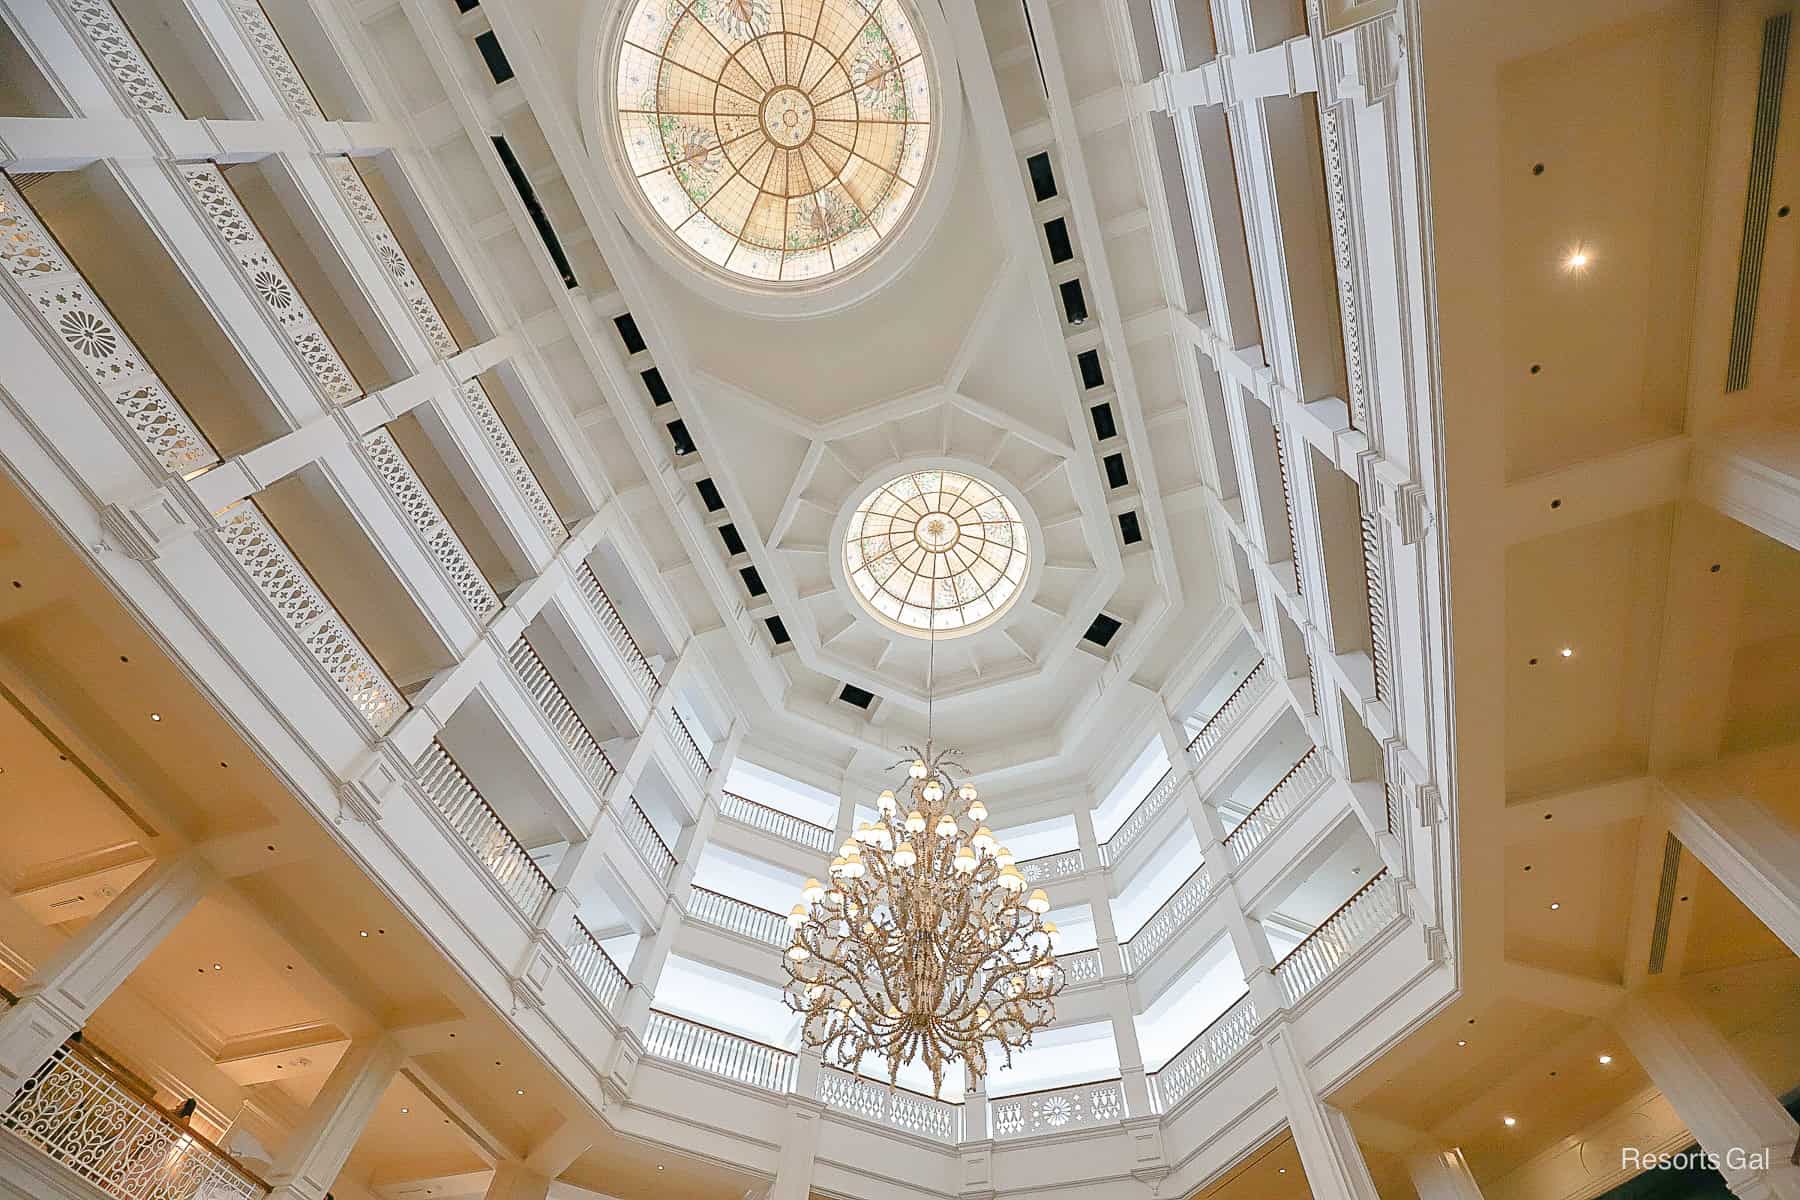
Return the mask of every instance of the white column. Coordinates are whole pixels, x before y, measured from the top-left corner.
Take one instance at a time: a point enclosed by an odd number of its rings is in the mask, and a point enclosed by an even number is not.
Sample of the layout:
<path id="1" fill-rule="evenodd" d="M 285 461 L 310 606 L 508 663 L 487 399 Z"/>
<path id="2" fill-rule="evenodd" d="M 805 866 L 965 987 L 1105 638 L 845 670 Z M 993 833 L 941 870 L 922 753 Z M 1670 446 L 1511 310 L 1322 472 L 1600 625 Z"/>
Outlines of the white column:
<path id="1" fill-rule="evenodd" d="M 685 903 L 697 865 L 699 850 L 709 840 L 717 812 L 717 803 L 709 793 L 696 821 L 683 829 L 674 849 L 678 861 L 671 880 L 670 891 L 658 926 L 651 936 L 640 938 L 628 969 L 628 977 L 632 984 L 622 1015 L 622 1023 L 628 1030 L 641 1031 L 647 1022 L 660 976 L 680 932 Z"/>
<path id="2" fill-rule="evenodd" d="M 385 1037 L 354 1041 L 326 1081 L 267 1177 L 274 1186 L 267 1200 L 323 1200 L 339 1173 L 401 1064 L 402 1052 L 396 1043 Z"/>
<path id="3" fill-rule="evenodd" d="M 1124 980 L 1113 980 L 1105 984 L 1108 1013 L 1112 1024 L 1116 1050 L 1120 1065 L 1123 1089 L 1128 1113 L 1135 1116 L 1148 1115 L 1152 1109 L 1143 1057 L 1135 1026 L 1135 1008 L 1131 986 Z"/>
<path id="4" fill-rule="evenodd" d="M 1746 762 L 1660 783 L 1669 805 L 1670 827 L 1682 844 L 1795 953 L 1800 955 L 1800 833 L 1754 798 L 1759 778 L 1767 777 L 1772 789 L 1788 786 L 1784 769 L 1791 766 L 1792 755 L 1782 755 L 1779 766 L 1766 772 L 1755 763 Z"/>
<path id="5" fill-rule="evenodd" d="M 1342 1112 L 1325 1103 L 1319 1096 L 1290 1027 L 1279 1027 L 1264 1040 L 1265 1050 L 1275 1070 L 1278 1089 L 1313 1200 L 1378 1200 L 1378 1195 L 1354 1134 Z"/>
<path id="6" fill-rule="evenodd" d="M 1236 895 L 1235 884 L 1228 880 L 1224 886 L 1232 889 L 1230 901 L 1223 909 L 1228 932 L 1254 1004 L 1259 1021 L 1265 1021 L 1287 1007 L 1286 994 L 1273 972 L 1276 960 L 1262 924 L 1243 910 L 1241 898 Z"/>
<path id="7" fill-rule="evenodd" d="M 1405 1162 L 1419 1200 L 1482 1200 L 1482 1194 L 1468 1167 L 1460 1149 L 1455 1147 L 1412 1156 Z"/>
<path id="8" fill-rule="evenodd" d="M 823 1109 L 819 1103 L 790 1099 L 784 1121 L 781 1147 L 776 1177 L 767 1200 L 809 1200 L 819 1133 L 819 1120 Z"/>
<path id="9" fill-rule="evenodd" d="M 547 1200 L 551 1179 L 530 1169 L 526 1164 L 517 1162 L 502 1162 L 496 1166 L 492 1180 L 484 1193 L 484 1200 Z"/>
<path id="10" fill-rule="evenodd" d="M 1734 1194 L 1747 1200 L 1800 1200 L 1800 1168 L 1789 1159 L 1800 1136 L 1800 1127 L 1717 1029 L 1672 992 L 1661 991 L 1632 998 L 1626 1005 L 1618 1026 L 1629 1048 L 1695 1136 L 1702 1149 L 1717 1157 L 1719 1168 Z"/>
<path id="11" fill-rule="evenodd" d="M 984 1142 L 991 1137 L 990 1119 L 986 1079 L 969 1073 L 966 1082 L 964 1097 L 964 1125 L 961 1142 Z"/>
<path id="12" fill-rule="evenodd" d="M 82 1028 L 96 1010 L 193 908 L 211 884 L 212 872 L 199 857 L 188 854 L 153 864 L 86 926 L 41 965 L 21 988 L 20 1002 L 0 1015 L 0 1108 L 4 1106 L 65 1039 Z"/>

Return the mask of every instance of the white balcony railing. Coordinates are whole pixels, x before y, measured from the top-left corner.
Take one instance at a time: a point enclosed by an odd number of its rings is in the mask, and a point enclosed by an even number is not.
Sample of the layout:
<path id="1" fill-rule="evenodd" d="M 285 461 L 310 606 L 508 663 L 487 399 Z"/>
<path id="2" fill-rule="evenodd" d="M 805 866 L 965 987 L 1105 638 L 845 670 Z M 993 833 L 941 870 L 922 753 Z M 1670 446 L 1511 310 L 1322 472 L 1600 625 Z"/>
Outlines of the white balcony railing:
<path id="1" fill-rule="evenodd" d="M 304 645 L 322 670 L 377 733 L 386 733 L 406 710 L 408 703 L 251 499 L 246 499 L 229 508 L 218 524 L 222 542 L 297 639 Z"/>
<path id="2" fill-rule="evenodd" d="M 1156 816 L 1177 792 L 1183 777 L 1171 766 L 1109 839 L 1098 847 L 1102 866 L 1115 865 L 1137 840 L 1143 836 Z"/>
<path id="3" fill-rule="evenodd" d="M 508 661 L 523 688 L 538 708 L 548 725 L 568 751 L 578 767 L 598 794 L 603 795 L 615 776 L 616 770 L 606 753 L 557 683 L 527 637 L 521 636 L 508 651 Z"/>
<path id="4" fill-rule="evenodd" d="M 172 1119 L 129 1087 L 112 1069 L 86 1049 L 72 1042 L 64 1044 L 36 1071 L 0 1117 L 0 1125 L 104 1192 L 123 1200 L 262 1200 L 271 1188 L 194 1131 Z"/>
<path id="5" fill-rule="evenodd" d="M 827 855 L 834 849 L 835 837 L 832 830 L 728 791 L 721 794 L 719 812 L 721 816 L 736 823 L 760 830 Z"/>
<path id="6" fill-rule="evenodd" d="M 1308 751 L 1253 809 L 1227 835 L 1224 842 L 1235 863 L 1243 863 L 1296 809 L 1329 781 L 1330 773 L 1323 755 L 1315 748 Z"/>
<path id="7" fill-rule="evenodd" d="M 180 111 L 129 30 L 106 0 L 79 0 L 68 5 L 67 10 L 83 39 L 125 98 L 127 106 L 145 114 L 181 116 Z"/>
<path id="8" fill-rule="evenodd" d="M 1376 516 L 1364 507 L 1361 511 L 1363 561 L 1366 584 L 1374 681 L 1374 694 L 1377 701 L 1391 703 L 1392 691 L 1390 642 L 1388 626 L 1384 563 L 1380 527 Z"/>
<path id="9" fill-rule="evenodd" d="M 1084 856 L 1080 847 L 1072 850 L 1017 862 L 1016 867 L 1027 882 L 1035 886 L 1075 877 L 1081 874 L 1085 868 Z"/>
<path id="10" fill-rule="evenodd" d="M 691 886 L 686 913 L 693 919 L 737 935 L 778 948 L 785 948 L 790 940 L 789 930 L 783 914 L 698 886 Z"/>
<path id="11" fill-rule="evenodd" d="M 1274 687 L 1273 673 L 1268 669 L 1266 662 L 1259 662 L 1245 677 L 1221 706 L 1196 733 L 1186 748 L 1190 761 L 1197 764 L 1209 753 L 1253 706 Z"/>
<path id="12" fill-rule="evenodd" d="M 1127 1115 L 1122 1081 L 1115 1079 L 993 1099 L 989 1102 L 993 1136 L 998 1140 L 1056 1133 L 1118 1122 Z"/>
<path id="13" fill-rule="evenodd" d="M 1130 939 L 1121 945 L 1126 971 L 1139 970 L 1149 963 L 1201 909 L 1212 892 L 1213 882 L 1205 867 L 1195 870 L 1182 885 Z"/>
<path id="14" fill-rule="evenodd" d="M 698 781 L 704 783 L 711 769 L 707 756 L 700 748 L 683 718 L 672 707 L 664 710 L 668 721 L 672 739 L 679 756 Z"/>
<path id="15" fill-rule="evenodd" d="M 528 920 L 536 920 L 553 889 L 550 880 L 485 799 L 442 744 L 434 740 L 414 766 L 418 780 L 433 806 L 449 828 Z"/>
<path id="16" fill-rule="evenodd" d="M 572 919 L 573 929 L 568 951 L 570 964 L 575 973 L 603 1007 L 610 1009 L 614 1003 L 630 986 L 625 974 L 581 920 L 577 917 Z"/>
<path id="17" fill-rule="evenodd" d="M 796 1067 L 796 1056 L 789 1051 L 660 1011 L 651 1010 L 644 1037 L 646 1054 L 755 1087 L 782 1094 L 792 1089 Z"/>
<path id="18" fill-rule="evenodd" d="M 1101 981 L 1103 973 L 1103 965 L 1098 949 L 1091 949 L 1058 956 L 1058 963 L 1063 967 L 1068 986 L 1080 986 Z"/>
<path id="19" fill-rule="evenodd" d="M 471 379 L 462 384 L 458 391 L 465 409 L 512 483 L 516 492 L 552 545 L 559 545 L 567 538 L 567 529 L 529 463 L 525 458 L 479 379 Z"/>
<path id="20" fill-rule="evenodd" d="M 1218 1072 L 1251 1043 L 1258 1019 L 1251 996 L 1247 992 L 1211 1023 L 1149 1080 L 1153 1101 L 1160 1112 L 1167 1112 Z"/>
<path id="21" fill-rule="evenodd" d="M 1273 968 L 1290 1003 L 1296 1003 L 1321 983 L 1360 948 L 1401 916 L 1398 883 L 1384 867 Z"/>
<path id="22" fill-rule="evenodd" d="M 0 271 L 19 291 L 49 341 L 53 341 L 109 403 L 117 417 L 166 472 L 186 476 L 217 463 L 220 458 L 111 313 L 99 300 L 8 177 L 0 177 Z"/>
<path id="23" fill-rule="evenodd" d="M 448 358 L 459 352 L 459 346 L 351 158 L 332 155 L 319 159 L 344 205 L 406 303 L 412 320 L 437 355 Z M 268 23 L 254 0 L 229 0 L 227 7 L 235 12 L 253 8 L 263 27 Z M 285 51 L 270 30 L 273 45 L 285 61 Z"/>
<path id="24" fill-rule="evenodd" d="M 962 1106 L 900 1088 L 895 1088 L 827 1066 L 819 1072 L 819 1100 L 829 1106 L 874 1123 L 933 1140 L 953 1144 L 962 1137 Z"/>
<path id="25" fill-rule="evenodd" d="M 223 6 L 231 15 L 254 50 L 272 84 L 281 96 L 285 107 L 297 117 L 323 119 L 324 115 L 266 15 L 256 0 L 227 0 Z"/>
<path id="26" fill-rule="evenodd" d="M 502 603 L 477 564 L 424 485 L 395 439 L 384 427 L 373 431 L 361 439 L 365 455 L 394 501 L 452 587 L 479 623 L 498 610 Z"/>
<path id="27" fill-rule="evenodd" d="M 625 663 L 634 680 L 646 696 L 652 694 L 659 685 L 658 677 L 590 566 L 583 561 L 575 574 L 578 589 Z"/>
<path id="28" fill-rule="evenodd" d="M 676 857 L 663 840 L 635 799 L 619 814 L 626 840 L 638 854 L 653 877 L 658 883 L 667 884 L 677 864 Z"/>

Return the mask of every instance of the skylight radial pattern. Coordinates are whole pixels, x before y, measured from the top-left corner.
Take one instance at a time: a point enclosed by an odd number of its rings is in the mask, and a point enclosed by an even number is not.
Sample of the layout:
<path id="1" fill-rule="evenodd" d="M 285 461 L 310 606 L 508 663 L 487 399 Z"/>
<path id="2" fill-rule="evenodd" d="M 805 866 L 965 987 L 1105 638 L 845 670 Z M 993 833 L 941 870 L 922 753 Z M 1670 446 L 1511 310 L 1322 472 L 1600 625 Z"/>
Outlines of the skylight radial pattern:
<path id="1" fill-rule="evenodd" d="M 891 240 L 918 195 L 929 158 L 934 100 L 915 20 L 900 0 L 635 0 L 627 19 L 616 71 L 616 120 L 632 175 L 657 218 L 692 254 L 732 276 L 770 283 L 818 281 L 845 271 Z"/>
<path id="2" fill-rule="evenodd" d="M 1012 501 L 985 482 L 948 469 L 912 471 L 877 488 L 852 513 L 844 537 L 846 575 L 863 604 L 886 624 L 914 634 L 971 630 L 1001 614 L 1015 598 L 1030 566 L 1025 526 Z"/>

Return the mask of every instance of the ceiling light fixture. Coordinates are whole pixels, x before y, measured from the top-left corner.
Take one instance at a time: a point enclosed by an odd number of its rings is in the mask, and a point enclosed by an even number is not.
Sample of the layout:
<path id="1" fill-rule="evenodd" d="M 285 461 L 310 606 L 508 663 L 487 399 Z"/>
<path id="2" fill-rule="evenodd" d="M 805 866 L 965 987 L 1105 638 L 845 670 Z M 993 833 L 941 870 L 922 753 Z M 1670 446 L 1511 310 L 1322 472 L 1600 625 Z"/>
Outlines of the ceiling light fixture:
<path id="1" fill-rule="evenodd" d="M 891 788 L 877 797 L 878 820 L 860 824 L 829 865 L 830 887 L 810 878 L 787 919 L 793 933 L 782 962 L 791 981 L 783 995 L 790 1009 L 803 1015 L 803 1040 L 843 1069 L 860 1074 L 865 1055 L 884 1059 L 891 1083 L 897 1083 L 901 1065 L 922 1059 L 932 1076 L 933 1096 L 941 1096 L 945 1066 L 960 1061 L 971 1084 L 987 1075 L 989 1045 L 996 1042 L 1006 1061 L 1052 1021 L 1066 975 L 1055 959 L 1057 927 L 1045 918 L 1051 903 L 1042 888 L 1026 892 L 1026 880 L 986 824 L 988 812 L 972 783 L 954 778 L 965 773 L 953 750 L 935 751 L 932 736 L 935 630 L 928 650 L 926 738 L 923 749 L 911 746 L 904 806 Z"/>
<path id="2" fill-rule="evenodd" d="M 366 938 L 370 935 L 367 930 L 361 930 L 358 935 L 362 938 Z"/>
<path id="3" fill-rule="evenodd" d="M 1560 656 L 1564 658 L 1568 658 L 1572 657 L 1574 652 L 1572 647 L 1563 647 L 1559 652 Z"/>
<path id="4" fill-rule="evenodd" d="M 152 711 L 150 714 L 150 719 L 154 722 L 160 722 L 162 719 L 161 713 Z"/>
<path id="5" fill-rule="evenodd" d="M 1466 1039 L 1459 1039 L 1456 1043 L 1458 1047 L 1466 1047 L 1468 1043 L 1467 1043 Z"/>
<path id="6" fill-rule="evenodd" d="M 1552 901 L 1549 905 L 1550 911 L 1559 911 L 1561 906 L 1560 902 Z"/>
<path id="7" fill-rule="evenodd" d="M 1569 253 L 1565 260 L 1565 267 L 1572 272 L 1578 272 L 1584 269 L 1589 265 L 1590 257 L 1585 248 L 1577 247 Z"/>
<path id="8" fill-rule="evenodd" d="M 407 1115 L 410 1111 L 408 1107 L 401 1107 L 399 1111 L 401 1115 Z"/>
<path id="9" fill-rule="evenodd" d="M 1609 1054 L 1603 1053 L 1599 1055 L 1598 1060 L 1601 1065 L 1610 1065 L 1614 1058 Z"/>
<path id="10" fill-rule="evenodd" d="M 1503 1118 L 1503 1124 L 1509 1128 L 1516 1126 L 1516 1118 L 1509 1115 L 1504 1117 Z"/>
<path id="11" fill-rule="evenodd" d="M 522 1089 L 516 1089 L 515 1094 L 519 1096 L 523 1096 L 525 1094 L 525 1090 L 521 1088 Z"/>

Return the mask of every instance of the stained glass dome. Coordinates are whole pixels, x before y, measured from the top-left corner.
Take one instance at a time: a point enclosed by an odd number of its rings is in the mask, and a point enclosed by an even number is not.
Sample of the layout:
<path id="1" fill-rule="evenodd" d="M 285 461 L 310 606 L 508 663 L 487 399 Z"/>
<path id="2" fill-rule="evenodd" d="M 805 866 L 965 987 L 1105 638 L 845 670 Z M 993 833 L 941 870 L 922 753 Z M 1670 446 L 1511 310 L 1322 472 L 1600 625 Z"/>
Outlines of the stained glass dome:
<path id="1" fill-rule="evenodd" d="M 885 483 L 863 500 L 851 515 L 844 536 L 844 564 L 851 586 L 866 609 L 888 626 L 913 634 L 971 632 L 997 618 L 1016 598 L 1029 570 L 1029 545 L 1025 526 L 1013 501 L 982 480 L 948 469 L 913 471 Z"/>
<path id="2" fill-rule="evenodd" d="M 931 157 L 934 97 L 916 20 L 903 0 L 634 0 L 625 23 L 615 80 L 617 126 L 630 172 L 656 218 L 689 253 L 728 276 L 775 285 L 822 280 L 848 270 L 891 241 L 913 208 Z"/>

